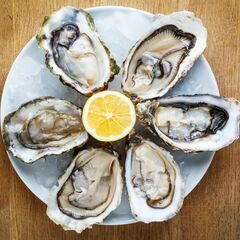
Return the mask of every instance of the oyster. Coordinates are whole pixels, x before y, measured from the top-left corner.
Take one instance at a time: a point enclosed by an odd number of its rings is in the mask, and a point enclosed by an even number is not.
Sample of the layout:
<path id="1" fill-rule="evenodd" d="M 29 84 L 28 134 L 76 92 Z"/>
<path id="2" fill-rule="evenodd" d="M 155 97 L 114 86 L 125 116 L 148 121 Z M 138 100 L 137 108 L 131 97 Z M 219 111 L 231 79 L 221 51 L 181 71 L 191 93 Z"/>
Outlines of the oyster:
<path id="1" fill-rule="evenodd" d="M 122 86 L 125 93 L 133 98 L 138 100 L 149 99 L 162 96 L 168 92 L 187 72 L 191 68 L 195 61 L 203 52 L 206 47 L 207 32 L 200 19 L 196 18 L 193 13 L 185 11 L 180 12 L 176 12 L 169 15 L 161 15 L 157 16 L 152 28 L 136 43 L 130 51 L 124 63 L 123 67 Z"/>
<path id="2" fill-rule="evenodd" d="M 178 167 L 170 153 L 152 142 L 143 139 L 139 137 L 135 137 L 132 141 L 127 152 L 126 165 L 126 182 L 130 205 L 133 216 L 138 220 L 147 223 L 154 221 L 165 221 L 175 216 L 182 206 L 184 197 L 184 183 Z"/>
<path id="3" fill-rule="evenodd" d="M 50 16 L 45 18 L 41 28 L 38 33 L 37 40 L 40 47 L 46 51 L 46 64 L 53 73 L 60 76 L 60 79 L 63 83 L 72 87 L 79 92 L 85 95 L 89 95 L 98 90 L 103 89 L 114 76 L 118 72 L 118 68 L 108 49 L 100 39 L 97 33 L 94 22 L 91 16 L 86 12 L 84 10 L 71 7 L 64 7 L 59 10 Z"/>
<path id="4" fill-rule="evenodd" d="M 147 101 L 137 104 L 137 111 L 142 123 L 147 125 L 156 133 L 160 136 L 164 142 L 177 149 L 180 149 L 187 152 L 210 151 L 216 151 L 232 143 L 235 139 L 239 138 L 240 102 L 232 98 L 227 98 L 205 94 L 202 95 L 180 96 L 158 99 Z"/>
<path id="5" fill-rule="evenodd" d="M 81 120 L 81 109 L 68 101 L 51 97 L 42 97 L 31 101 L 23 105 L 15 112 L 11 113 L 5 117 L 2 128 L 3 138 L 7 149 L 15 156 L 27 163 L 33 162 L 44 156 L 54 154 L 60 154 L 73 148 L 84 144 L 88 138 L 88 134 L 84 129 Z"/>
<path id="6" fill-rule="evenodd" d="M 47 214 L 56 224 L 60 224 L 66 230 L 74 230 L 79 233 L 85 229 L 96 223 L 100 223 L 120 204 L 123 184 L 121 173 L 121 168 L 118 160 L 118 156 L 115 152 L 111 152 L 100 148 L 90 148 L 82 151 L 76 156 L 63 175 L 58 179 L 58 186 L 54 186 L 50 192 L 48 203 Z"/>

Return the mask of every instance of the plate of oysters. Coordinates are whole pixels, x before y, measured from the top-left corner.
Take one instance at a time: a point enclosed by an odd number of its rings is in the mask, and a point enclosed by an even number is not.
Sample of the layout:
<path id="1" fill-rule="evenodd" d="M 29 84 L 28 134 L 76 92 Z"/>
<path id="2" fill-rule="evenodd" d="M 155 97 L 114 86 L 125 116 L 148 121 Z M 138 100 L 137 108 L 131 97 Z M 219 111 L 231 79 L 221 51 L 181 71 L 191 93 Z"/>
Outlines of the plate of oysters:
<path id="1" fill-rule="evenodd" d="M 207 61 L 202 55 L 207 46 L 207 31 L 202 22 L 194 13 L 185 11 L 154 15 L 140 10 L 121 7 L 100 7 L 85 9 L 67 6 L 60 9 L 45 17 L 36 34 L 26 45 L 16 59 L 10 71 L 4 87 L 1 105 L 1 127 L 3 140 L 10 160 L 14 168 L 27 187 L 42 201 L 47 204 L 47 216 L 66 230 L 73 230 L 79 233 L 95 224 L 117 225 L 133 223 L 139 221 L 147 223 L 165 221 L 174 217 L 181 209 L 184 199 L 199 182 L 207 170 L 216 151 L 230 144 L 239 137 L 240 104 L 236 99 L 220 96 L 215 78 Z"/>

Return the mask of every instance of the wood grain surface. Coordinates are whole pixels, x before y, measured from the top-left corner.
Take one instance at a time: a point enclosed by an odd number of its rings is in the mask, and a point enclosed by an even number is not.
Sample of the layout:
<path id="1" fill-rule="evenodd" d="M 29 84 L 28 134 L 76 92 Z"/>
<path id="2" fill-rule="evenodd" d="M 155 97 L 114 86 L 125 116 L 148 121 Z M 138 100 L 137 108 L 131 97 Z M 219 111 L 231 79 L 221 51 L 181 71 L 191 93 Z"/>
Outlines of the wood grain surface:
<path id="1" fill-rule="evenodd" d="M 180 214 L 171 220 L 163 223 L 144 224 L 140 223 L 122 226 L 94 226 L 92 230 L 86 230 L 80 236 L 74 232 L 66 232 L 49 220 L 45 213 L 47 207 L 32 194 L 22 182 L 13 169 L 1 143 L 0 148 L 0 240 L 28 240 L 39 239 L 44 240 L 83 239 L 88 240 L 92 239 L 101 240 L 142 239 L 146 240 L 153 239 L 173 239 L 177 240 L 198 239 L 208 239 L 213 240 L 218 239 L 240 239 L 240 140 L 217 153 L 209 169 L 201 182 L 186 199 Z M 240 0 L 223 1 L 211 0 L 202 1 L 188 0 L 171 1 L 167 0 L 129 0 L 125 1 L 103 0 L 96 1 L 92 0 L 73 1 L 47 0 L 31 0 L 27 1 L 21 0 L 0 0 L 0 88 L 1 94 L 9 70 L 15 58 L 19 52 L 35 33 L 42 22 L 44 16 L 64 5 L 71 5 L 83 8 L 104 5 L 116 5 L 132 7 L 145 10 L 154 13 L 170 13 L 174 11 L 187 10 L 195 12 L 203 21 L 208 30 L 208 46 L 205 55 L 211 66 L 215 75 L 222 95 L 240 98 L 240 18 Z"/>

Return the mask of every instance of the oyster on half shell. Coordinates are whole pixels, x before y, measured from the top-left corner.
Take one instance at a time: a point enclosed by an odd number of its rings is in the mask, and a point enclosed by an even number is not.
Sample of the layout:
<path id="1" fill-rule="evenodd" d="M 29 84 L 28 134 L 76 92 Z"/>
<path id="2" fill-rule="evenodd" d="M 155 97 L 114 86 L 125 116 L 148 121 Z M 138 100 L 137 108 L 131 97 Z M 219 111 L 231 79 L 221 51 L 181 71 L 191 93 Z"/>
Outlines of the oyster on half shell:
<path id="1" fill-rule="evenodd" d="M 232 143 L 235 139 L 239 138 L 240 106 L 240 102 L 232 98 L 227 98 L 205 94 L 199 95 L 180 96 L 165 98 L 160 98 L 149 101 L 142 102 L 137 104 L 137 111 L 142 123 L 150 127 L 150 129 L 154 132 L 166 143 L 174 148 L 188 152 L 209 151 L 216 151 Z"/>
<path id="2" fill-rule="evenodd" d="M 41 97 L 43 98 L 38 98 L 24 104 L 16 111 L 6 116 L 4 120 L 2 128 L 3 138 L 6 148 L 15 156 L 27 163 L 33 162 L 42 157 L 54 154 L 60 154 L 73 148 L 84 144 L 88 140 L 88 135 L 83 126 L 81 119 L 81 109 L 68 101 L 51 97 Z"/>
<path id="3" fill-rule="evenodd" d="M 135 136 L 131 141 L 127 152 L 126 163 L 126 182 L 130 205 L 133 216 L 138 220 L 147 223 L 154 221 L 165 221 L 175 216 L 182 206 L 184 197 L 184 183 L 178 166 L 169 152 L 150 141 L 142 139 L 141 137 Z"/>
<path id="4" fill-rule="evenodd" d="M 99 37 L 92 17 L 84 10 L 71 7 L 64 7 L 59 10 L 50 16 L 45 18 L 41 28 L 38 33 L 37 38 L 38 43 L 41 48 L 46 51 L 46 64 L 53 73 L 60 76 L 60 80 L 65 84 L 70 86 L 79 92 L 85 95 L 90 95 L 95 91 L 97 91 L 106 87 L 109 81 L 113 79 L 114 75 L 118 72 L 118 68 L 108 49 L 104 44 Z"/>
<path id="5" fill-rule="evenodd" d="M 122 85 L 124 92 L 132 98 L 137 100 L 150 99 L 162 96 L 168 92 L 187 72 L 191 68 L 195 61 L 203 52 L 206 47 L 207 32 L 200 19 L 196 18 L 193 13 L 185 11 L 180 12 L 175 12 L 169 15 L 161 15 L 157 16 L 150 31 L 145 34 L 133 47 L 130 51 L 124 63 L 123 68 Z"/>
<path id="6" fill-rule="evenodd" d="M 123 185 L 121 173 L 121 168 L 118 159 L 118 153 L 99 148 L 90 148 L 81 151 L 74 159 L 63 175 L 58 179 L 58 186 L 55 186 L 51 189 L 48 202 L 47 214 L 56 224 L 60 224 L 66 230 L 74 230 L 79 233 L 96 223 L 100 223 L 120 204 Z"/>

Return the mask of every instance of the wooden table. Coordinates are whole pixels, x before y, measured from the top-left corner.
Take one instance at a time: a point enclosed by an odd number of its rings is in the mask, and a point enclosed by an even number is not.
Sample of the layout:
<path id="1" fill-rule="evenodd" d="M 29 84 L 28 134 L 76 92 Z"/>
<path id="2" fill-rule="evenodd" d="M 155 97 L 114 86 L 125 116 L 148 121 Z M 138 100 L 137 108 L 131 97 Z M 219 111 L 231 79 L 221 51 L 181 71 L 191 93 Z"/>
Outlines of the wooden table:
<path id="1" fill-rule="evenodd" d="M 94 239 L 98 240 L 111 239 L 127 239 L 131 240 L 138 239 L 175 239 L 179 240 L 196 239 L 240 239 L 240 142 L 238 141 L 217 153 L 208 171 L 201 182 L 187 198 L 181 211 L 173 220 L 163 223 L 144 224 L 140 223 L 122 226 L 94 226 L 92 230 L 86 230 L 80 236 L 73 232 L 66 232 L 49 220 L 45 213 L 47 207 L 33 195 L 21 181 L 13 169 L 1 143 L 0 151 L 0 240 L 28 240 L 39 239 L 43 240 L 80 239 Z M 195 12 L 203 21 L 208 30 L 208 45 L 205 54 L 214 72 L 222 95 L 239 98 L 240 88 L 240 0 L 222 1 L 181 0 L 177 1 L 161 0 L 136 0 L 118 1 L 108 0 L 96 1 L 92 0 L 72 1 L 46 0 L 42 1 L 0 0 L 0 88 L 2 92 L 5 80 L 12 64 L 18 53 L 35 33 L 42 22 L 44 16 L 64 5 L 71 5 L 83 8 L 102 5 L 122 5 L 142 9 L 154 13 L 168 13 L 185 9 Z"/>

